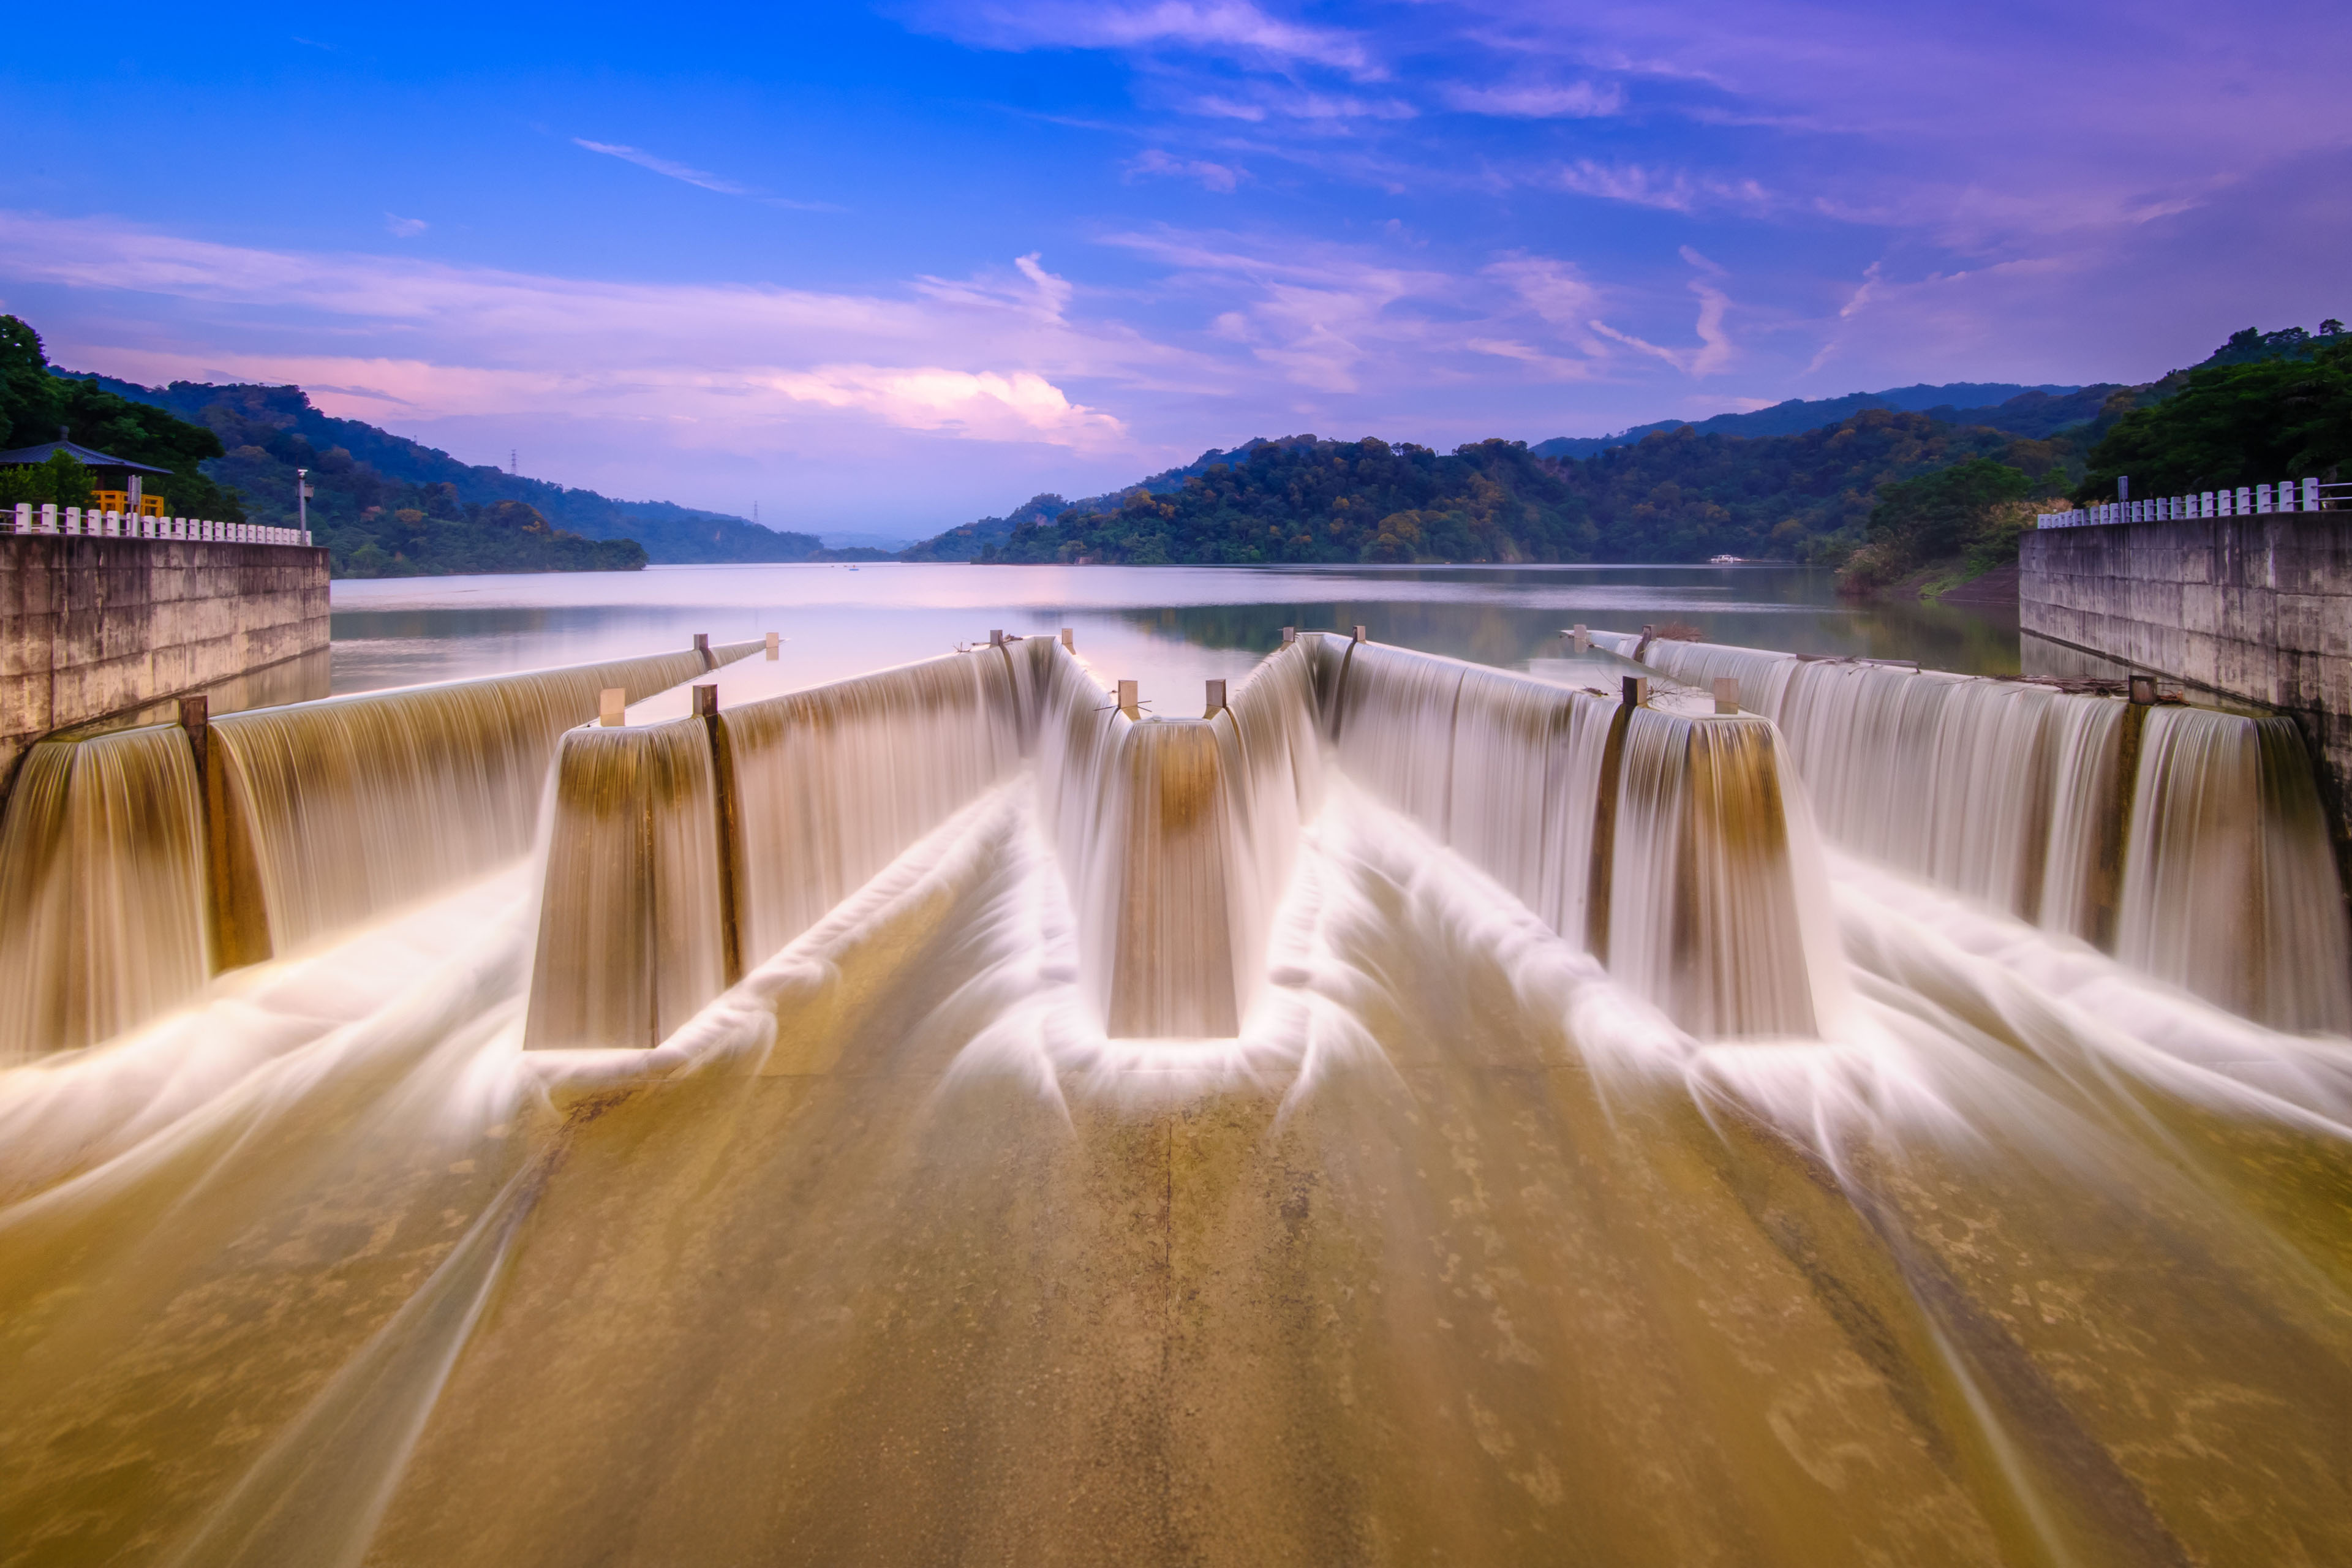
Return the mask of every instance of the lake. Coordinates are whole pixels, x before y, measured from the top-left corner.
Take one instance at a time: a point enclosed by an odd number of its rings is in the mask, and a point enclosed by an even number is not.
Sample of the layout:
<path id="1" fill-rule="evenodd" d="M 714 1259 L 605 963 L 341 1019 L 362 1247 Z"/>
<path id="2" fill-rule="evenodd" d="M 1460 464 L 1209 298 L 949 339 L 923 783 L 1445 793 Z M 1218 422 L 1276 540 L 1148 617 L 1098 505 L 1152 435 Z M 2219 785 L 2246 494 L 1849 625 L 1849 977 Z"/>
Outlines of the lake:
<path id="1" fill-rule="evenodd" d="M 808 686 L 946 652 L 1001 630 L 1027 637 L 1073 627 L 1078 649 L 1105 677 L 1138 679 L 1143 698 L 1171 715 L 1193 709 L 1204 679 L 1241 679 L 1279 641 L 1282 627 L 1343 630 L 1360 623 L 1373 638 L 1507 668 L 1559 650 L 1561 631 L 1575 623 L 1623 631 L 1675 620 L 1697 627 L 1706 640 L 1819 654 L 1906 659 L 1972 674 L 2016 674 L 2020 665 L 2016 612 L 1910 603 L 1848 605 L 1837 599 L 1829 572 L 1785 565 L 1235 568 L 823 564 L 659 566 L 638 573 L 342 580 L 332 584 L 333 690 L 346 692 L 603 658 L 684 645 L 698 631 L 720 644 L 779 632 L 791 683 Z"/>

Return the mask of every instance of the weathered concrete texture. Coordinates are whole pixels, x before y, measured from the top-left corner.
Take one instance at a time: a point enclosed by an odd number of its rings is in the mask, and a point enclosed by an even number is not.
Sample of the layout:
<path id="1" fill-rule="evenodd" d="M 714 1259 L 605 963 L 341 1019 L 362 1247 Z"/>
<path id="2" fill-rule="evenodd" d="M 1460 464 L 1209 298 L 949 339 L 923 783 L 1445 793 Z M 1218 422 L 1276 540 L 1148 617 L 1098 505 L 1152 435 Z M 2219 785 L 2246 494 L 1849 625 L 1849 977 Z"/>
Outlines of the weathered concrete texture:
<path id="1" fill-rule="evenodd" d="M 2352 513 L 2319 512 L 2082 527 L 2027 532 L 2022 541 L 2020 603 L 2029 673 L 2035 672 L 2034 637 L 2054 639 L 2074 648 L 2272 708 L 2296 718 L 2321 764 L 2324 790 L 2341 849 L 2352 785 Z"/>
<path id="2" fill-rule="evenodd" d="M 330 637 L 327 552 L 309 547 L 32 535 L 0 535 L 0 782 L 8 778 L 21 752 L 44 734 L 146 708 L 171 695 L 204 689 L 326 648 Z"/>

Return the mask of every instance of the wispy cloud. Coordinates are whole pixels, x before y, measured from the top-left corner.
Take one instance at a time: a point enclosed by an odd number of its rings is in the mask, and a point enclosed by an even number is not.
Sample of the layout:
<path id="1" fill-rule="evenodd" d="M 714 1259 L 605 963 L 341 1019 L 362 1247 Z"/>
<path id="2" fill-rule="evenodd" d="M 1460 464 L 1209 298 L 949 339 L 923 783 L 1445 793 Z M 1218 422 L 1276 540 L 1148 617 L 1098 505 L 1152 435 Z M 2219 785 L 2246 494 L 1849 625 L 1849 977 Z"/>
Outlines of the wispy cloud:
<path id="1" fill-rule="evenodd" d="M 1622 110 L 1625 95 L 1619 85 L 1579 81 L 1564 84 L 1528 84 L 1488 87 L 1450 86 L 1443 90 L 1444 100 L 1454 109 L 1468 112 L 1498 117 L 1533 119 L 1559 118 L 1595 118 L 1615 115 Z"/>
<path id="2" fill-rule="evenodd" d="M 1233 193 L 1248 173 L 1240 166 L 1177 157 L 1161 149 L 1150 148 L 1125 164 L 1124 174 L 1130 181 L 1141 176 L 1163 176 L 1195 181 L 1210 191 Z"/>
<path id="3" fill-rule="evenodd" d="M 1504 282 L 1543 320 L 1559 327 L 1584 322 L 1601 303 L 1601 291 L 1572 266 L 1554 258 L 1517 252 L 1489 264 L 1486 273 Z"/>
<path id="4" fill-rule="evenodd" d="M 457 267 L 403 257 L 281 252 L 217 245 L 100 222 L 0 214 L 0 276 L 88 289 L 130 290 L 232 311 L 262 305 L 306 322 L 294 343 L 333 338 L 378 345 L 349 355 L 203 352 L 206 370 L 233 363 L 241 375 L 351 390 L 332 395 L 403 403 L 426 417 L 529 411 L 614 414 L 738 431 L 790 419 L 804 405 L 974 439 L 1097 445 L 1126 438 L 1117 414 L 1070 395 L 1073 376 L 1109 387 L 1148 384 L 1184 366 L 1188 357 L 1114 323 L 1076 323 L 1066 315 L 1076 290 L 1033 255 L 1015 258 L 1004 281 L 920 279 L 899 297 L 740 286 L 618 283 Z M 186 374 L 198 356 L 149 352 L 136 361 L 160 374 Z"/>
<path id="5" fill-rule="evenodd" d="M 427 221 L 420 218 L 407 217 L 387 212 L 384 216 L 387 231 L 395 237 L 407 238 L 425 233 L 430 226 Z"/>
<path id="6" fill-rule="evenodd" d="M 1590 359 L 1569 359 L 1516 341 L 1472 337 L 1465 344 L 1473 353 L 1516 361 L 1527 364 L 1549 380 L 1588 380 L 1594 376 L 1598 367 Z"/>
<path id="7" fill-rule="evenodd" d="M 1014 6 L 992 4 L 970 12 L 940 10 L 931 13 L 939 30 L 998 48 L 1087 47 L 1132 50 L 1179 49 L 1268 64 L 1305 63 L 1332 68 L 1366 80 L 1384 75 L 1359 34 L 1283 20 L 1244 0 L 1161 0 L 1157 4 L 1139 5 L 1052 3 Z"/>
<path id="8" fill-rule="evenodd" d="M 1100 437 L 1124 437 L 1127 427 L 1110 414 L 1071 402 L 1062 389 L 1034 373 L 961 372 L 934 367 L 898 368 L 852 364 L 822 366 L 773 375 L 767 384 L 792 400 L 865 412 L 903 428 L 947 430 L 979 438 L 1034 440 L 1073 445 Z"/>
<path id="9" fill-rule="evenodd" d="M 753 195 L 748 188 L 706 171 L 637 148 L 574 137 L 573 143 L 589 151 L 625 161 L 672 179 L 720 194 L 734 195 Z"/>
<path id="10" fill-rule="evenodd" d="M 1684 258 L 1705 274 L 1686 285 L 1700 302 L 1694 333 L 1700 342 L 1696 348 L 1675 349 L 1657 344 L 1615 329 L 1596 319 L 1588 323 L 1593 331 L 1610 340 L 1662 361 L 1688 376 L 1697 378 L 1719 373 L 1729 365 L 1736 349 L 1723 324 L 1730 302 L 1727 294 L 1711 279 L 1725 277 L 1725 270 L 1687 246 L 1680 251 Z"/>
<path id="11" fill-rule="evenodd" d="M 830 203 L 808 202 L 776 196 L 716 174 L 633 146 L 598 142 L 575 136 L 572 143 L 586 150 L 622 160 L 664 176 L 718 194 L 745 198 L 782 208 L 804 211 L 841 211 L 839 207 Z"/>
<path id="12" fill-rule="evenodd" d="M 1363 120 L 1397 121 L 1413 120 L 1421 112 L 1413 104 L 1396 97 L 1367 98 L 1349 93 L 1328 93 L 1255 83 L 1234 83 L 1230 91 L 1200 94 L 1188 101 L 1192 111 L 1208 117 L 1257 123 L 1276 117 L 1308 122 L 1340 122 Z"/>
<path id="13" fill-rule="evenodd" d="M 1658 209 L 1688 214 L 1706 206 L 1729 206 L 1760 211 L 1771 201 L 1765 188 L 1753 178 L 1735 179 L 1694 176 L 1685 171 L 1654 168 L 1637 164 L 1606 165 L 1591 160 L 1582 160 L 1559 170 L 1555 183 L 1572 193 Z"/>

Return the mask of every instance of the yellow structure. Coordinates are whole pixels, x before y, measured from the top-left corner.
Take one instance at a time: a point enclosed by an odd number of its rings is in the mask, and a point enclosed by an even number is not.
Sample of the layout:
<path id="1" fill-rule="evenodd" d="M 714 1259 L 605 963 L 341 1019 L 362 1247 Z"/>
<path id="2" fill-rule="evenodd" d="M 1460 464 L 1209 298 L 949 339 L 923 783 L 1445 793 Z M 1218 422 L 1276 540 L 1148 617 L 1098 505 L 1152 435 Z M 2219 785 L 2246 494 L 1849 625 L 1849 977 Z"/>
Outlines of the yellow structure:
<path id="1" fill-rule="evenodd" d="M 92 492 L 96 508 L 100 511 L 139 516 L 161 518 L 170 515 L 164 497 L 153 494 L 143 494 L 138 497 L 135 510 L 130 490 L 96 489 Z"/>

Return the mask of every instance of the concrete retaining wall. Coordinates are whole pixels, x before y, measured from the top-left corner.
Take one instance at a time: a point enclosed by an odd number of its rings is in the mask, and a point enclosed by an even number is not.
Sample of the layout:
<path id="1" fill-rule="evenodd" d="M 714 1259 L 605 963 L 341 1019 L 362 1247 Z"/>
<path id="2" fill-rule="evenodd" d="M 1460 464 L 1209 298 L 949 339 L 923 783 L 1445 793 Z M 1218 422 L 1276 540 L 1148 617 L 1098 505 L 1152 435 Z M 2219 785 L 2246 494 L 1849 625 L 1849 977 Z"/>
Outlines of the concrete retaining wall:
<path id="1" fill-rule="evenodd" d="M 311 547 L 37 535 L 0 535 L 0 792 L 25 749 L 46 733 L 140 711 L 181 693 L 234 686 L 270 691 L 280 700 L 324 694 L 330 622 L 327 553 Z"/>
<path id="2" fill-rule="evenodd" d="M 2022 537 L 2020 605 L 2026 673 L 2091 673 L 2100 659 L 2181 680 L 2295 717 L 2321 766 L 2323 788 L 2343 858 L 2347 805 L 2352 805 L 2352 512 L 2326 511 L 2041 530 Z"/>

